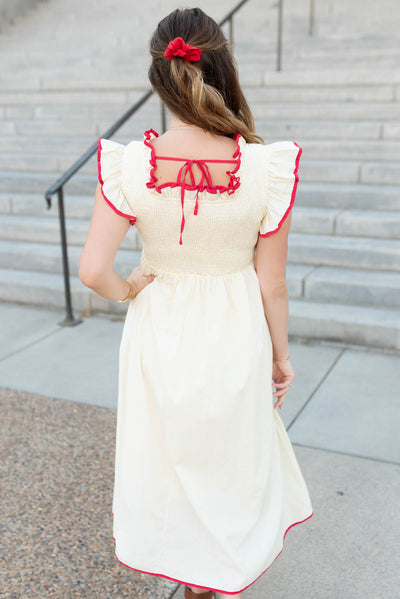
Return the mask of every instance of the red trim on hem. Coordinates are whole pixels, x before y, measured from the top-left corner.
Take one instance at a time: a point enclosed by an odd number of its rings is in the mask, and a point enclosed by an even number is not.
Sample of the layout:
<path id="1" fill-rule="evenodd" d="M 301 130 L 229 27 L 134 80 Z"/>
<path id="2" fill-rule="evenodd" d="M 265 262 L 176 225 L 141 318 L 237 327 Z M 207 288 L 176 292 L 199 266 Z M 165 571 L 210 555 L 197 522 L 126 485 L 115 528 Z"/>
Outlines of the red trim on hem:
<path id="1" fill-rule="evenodd" d="M 248 588 L 262 576 L 273 564 L 283 551 L 284 548 L 283 545 L 281 550 L 267 568 L 264 569 L 261 573 L 255 580 L 245 587 L 239 590 L 233 592 L 225 591 L 225 590 L 206 587 L 196 584 L 196 586 L 217 592 L 225 594 L 237 594 L 242 592 Z M 181 584 L 184 584 L 189 586 L 194 584 L 187 581 L 182 581 L 178 579 L 173 578 L 164 574 L 157 573 L 144 571 L 130 566 L 122 562 L 115 552 L 115 557 L 120 564 L 130 569 L 140 572 L 148 574 L 154 576 L 158 576 L 172 580 Z M 294 523 L 287 528 L 284 534 L 283 539 L 283 543 L 288 532 L 291 528 L 308 520 L 313 516 L 314 512 L 312 512 L 308 517 L 301 521 Z M 113 538 L 114 542 L 115 540 L 114 536 Z"/>
<path id="2" fill-rule="evenodd" d="M 298 172 L 300 156 L 301 156 L 303 149 L 295 142 L 292 143 L 299 148 L 296 158 L 295 165 L 294 173 L 295 178 L 293 187 L 289 206 L 282 217 L 278 225 L 275 229 L 264 234 L 259 233 L 259 237 L 267 237 L 279 231 L 284 221 L 288 215 L 294 203 L 295 198 L 299 179 Z"/>
<path id="3" fill-rule="evenodd" d="M 117 209 L 113 204 L 106 196 L 103 189 L 104 182 L 101 171 L 101 153 L 102 151 L 101 138 L 99 138 L 98 141 L 97 159 L 98 169 L 98 178 L 101 185 L 101 191 L 102 195 L 105 200 L 114 211 L 119 215 L 125 217 L 129 219 L 132 226 L 134 225 L 136 220 L 136 216 L 132 216 L 122 212 Z"/>
<path id="4" fill-rule="evenodd" d="M 232 170 L 227 170 L 226 173 L 230 178 L 228 186 L 201 185 L 190 185 L 184 182 L 167 182 L 157 186 L 158 179 L 155 175 L 156 165 L 156 159 L 154 147 L 149 143 L 152 136 L 157 137 L 160 135 L 154 130 L 150 129 L 144 132 L 144 143 L 151 151 L 150 163 L 151 167 L 150 174 L 150 180 L 145 184 L 149 188 L 154 188 L 159 194 L 163 188 L 168 187 L 174 188 L 179 187 L 191 191 L 196 190 L 200 192 L 206 191 L 210 193 L 226 192 L 231 195 L 240 185 L 240 177 L 236 175 L 241 165 L 241 158 L 242 154 L 240 150 L 239 140 L 242 136 L 238 133 L 233 136 L 237 146 L 232 158 L 237 160 L 221 161 L 220 162 L 235 162 L 237 166 Z M 214 160 L 193 160 L 170 158 L 174 160 L 185 160 L 188 162 L 219 162 Z M 165 157 L 159 157 L 162 159 L 168 159 Z"/>

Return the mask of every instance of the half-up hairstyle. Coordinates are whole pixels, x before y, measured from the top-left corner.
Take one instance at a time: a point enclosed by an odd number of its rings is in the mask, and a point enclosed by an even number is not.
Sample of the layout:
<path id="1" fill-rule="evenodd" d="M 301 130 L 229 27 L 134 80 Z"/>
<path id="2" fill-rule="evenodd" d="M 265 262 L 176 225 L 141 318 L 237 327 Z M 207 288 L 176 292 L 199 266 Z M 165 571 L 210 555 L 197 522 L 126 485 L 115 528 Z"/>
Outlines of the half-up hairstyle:
<path id="1" fill-rule="evenodd" d="M 148 74 L 153 89 L 167 108 L 188 124 L 192 124 L 212 133 L 232 137 L 238 132 L 249 143 L 263 143 L 263 139 L 256 134 L 253 117 L 239 84 L 236 63 L 231 51 L 230 45 L 223 32 L 215 21 L 198 8 L 191 9 L 176 9 L 160 22 L 150 41 L 150 50 L 152 61 Z M 180 36 L 184 42 L 201 50 L 200 60 L 195 62 L 187 62 L 181 57 L 165 58 L 164 53 L 170 42 Z"/>

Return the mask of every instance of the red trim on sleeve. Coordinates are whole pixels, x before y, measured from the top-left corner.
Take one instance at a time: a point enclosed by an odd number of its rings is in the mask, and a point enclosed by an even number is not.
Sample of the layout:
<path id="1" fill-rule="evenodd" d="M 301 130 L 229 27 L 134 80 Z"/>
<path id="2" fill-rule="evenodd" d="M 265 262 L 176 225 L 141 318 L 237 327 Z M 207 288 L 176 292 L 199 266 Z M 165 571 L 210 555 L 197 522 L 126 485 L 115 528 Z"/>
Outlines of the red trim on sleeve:
<path id="1" fill-rule="evenodd" d="M 298 174 L 299 162 L 303 149 L 295 142 L 292 143 L 299 148 L 296 158 L 295 165 L 294 174 L 295 178 L 291 196 L 290 204 L 285 212 L 278 225 L 275 229 L 264 234 L 259 233 L 259 237 L 267 237 L 277 232 L 281 227 L 284 221 L 288 215 L 293 206 L 296 194 L 299 177 Z"/>
<path id="2" fill-rule="evenodd" d="M 182 584 L 189 585 L 194 584 L 189 581 L 182 581 L 163 574 L 153 572 L 149 572 L 137 569 L 130 566 L 121 561 L 115 552 L 115 557 L 119 563 L 128 568 L 133 570 L 154 576 L 158 576 L 169 579 Z M 258 575 L 256 579 L 245 587 L 239 591 L 230 592 L 220 589 L 211 588 L 210 590 L 225 594 L 236 594 L 241 592 L 245 590 L 253 584 L 268 570 L 283 551 L 283 546 L 281 550 L 276 556 L 269 566 L 262 571 L 260 575 Z M 313 516 L 313 511 L 308 517 L 301 521 L 293 523 L 292 525 L 287 528 L 284 534 L 282 544 L 283 545 L 285 538 L 289 530 L 296 525 L 300 524 L 308 520 Z M 115 540 L 114 536 L 113 538 L 114 542 Z"/>
<path id="3" fill-rule="evenodd" d="M 129 219 L 132 226 L 134 225 L 136 220 L 136 216 L 132 216 L 122 212 L 118 210 L 110 200 L 106 196 L 103 189 L 104 183 L 101 170 L 101 151 L 102 153 L 101 137 L 98 141 L 97 161 L 98 167 L 98 178 L 101 185 L 101 191 L 104 199 L 115 212 L 119 215 L 125 217 Z"/>

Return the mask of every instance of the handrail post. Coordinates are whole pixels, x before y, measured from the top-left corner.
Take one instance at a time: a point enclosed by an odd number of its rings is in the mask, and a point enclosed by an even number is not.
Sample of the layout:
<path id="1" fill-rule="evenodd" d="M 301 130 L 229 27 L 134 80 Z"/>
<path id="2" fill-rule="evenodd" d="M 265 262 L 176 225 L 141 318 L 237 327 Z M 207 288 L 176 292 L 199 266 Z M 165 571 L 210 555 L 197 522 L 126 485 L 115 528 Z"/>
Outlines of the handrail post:
<path id="1" fill-rule="evenodd" d="M 310 5 L 309 24 L 309 35 L 312 35 L 314 30 L 315 14 L 315 7 L 314 0 L 310 0 Z"/>
<path id="2" fill-rule="evenodd" d="M 233 34 L 233 15 L 232 15 L 229 20 L 229 36 L 231 47 L 232 50 L 233 48 L 234 41 Z"/>
<path id="3" fill-rule="evenodd" d="M 64 209 L 63 194 L 63 188 L 62 186 L 57 190 L 60 227 L 62 250 L 63 269 L 66 310 L 66 318 L 58 324 L 65 326 L 73 326 L 82 322 L 83 319 L 75 318 L 72 311 L 72 305 L 70 287 L 69 267 L 68 263 L 67 246 Z"/>
<path id="4" fill-rule="evenodd" d="M 282 40 L 282 36 L 283 14 L 283 0 L 278 0 L 278 17 L 277 40 L 277 61 L 276 70 L 279 71 L 281 70 L 281 62 Z"/>

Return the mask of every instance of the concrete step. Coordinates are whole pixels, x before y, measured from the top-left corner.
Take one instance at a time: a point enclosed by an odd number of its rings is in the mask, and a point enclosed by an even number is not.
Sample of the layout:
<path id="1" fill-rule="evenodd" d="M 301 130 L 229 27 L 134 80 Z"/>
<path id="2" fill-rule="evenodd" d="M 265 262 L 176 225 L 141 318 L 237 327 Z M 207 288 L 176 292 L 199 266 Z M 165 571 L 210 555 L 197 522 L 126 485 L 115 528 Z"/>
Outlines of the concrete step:
<path id="1" fill-rule="evenodd" d="M 102 103 L 70 104 L 65 103 L 51 104 L 47 104 L 43 101 L 36 105 L 18 104 L 6 104 L 1 107 L 0 115 L 2 119 L 15 120 L 37 120 L 42 121 L 65 120 L 103 120 L 107 119 L 113 121 L 118 118 L 143 96 L 143 93 L 136 92 L 131 99 L 119 102 Z M 153 95 L 140 110 L 140 116 L 142 120 L 147 119 L 153 116 L 155 107 L 159 107 L 159 100 Z"/>
<path id="2" fill-rule="evenodd" d="M 243 90 L 248 101 L 252 105 L 269 102 L 276 103 L 281 102 L 295 104 L 313 102 L 320 103 L 329 102 L 354 103 L 359 102 L 363 103 L 374 102 L 379 103 L 399 101 L 400 83 L 393 83 L 390 77 L 386 83 L 371 84 L 367 81 L 358 83 L 350 82 L 346 85 L 326 85 L 322 86 L 305 84 L 301 82 L 282 84 L 279 79 L 264 86 L 243 86 Z M 131 87 L 127 90 L 103 90 L 101 94 L 94 90 L 87 89 L 79 90 L 65 90 L 61 89 L 48 91 L 42 90 L 32 90 L 28 95 L 21 91 L 4 90 L 0 88 L 0 106 L 6 107 L 11 110 L 14 106 L 30 108 L 35 115 L 40 108 L 62 105 L 72 108 L 77 105 L 85 108 L 100 105 L 118 105 L 131 104 L 137 100 L 141 92 Z"/>
<path id="3" fill-rule="evenodd" d="M 100 67 L 98 72 L 89 67 L 84 69 L 64 66 L 55 72 L 53 68 L 28 70 L 24 74 L 23 69 L 12 69 L 1 76 L 1 86 L 3 90 L 15 91 L 22 90 L 111 90 L 132 90 L 132 81 L 135 81 L 135 89 L 143 89 L 148 86 L 145 66 L 139 71 L 133 67 L 120 69 L 115 64 L 104 71 Z M 391 85 L 400 83 L 400 75 L 395 66 L 368 68 L 369 63 L 341 68 L 336 64 L 324 69 L 324 61 L 308 70 L 298 68 L 298 65 L 291 65 L 280 72 L 275 70 L 275 61 L 271 61 L 263 72 L 258 68 L 238 64 L 241 83 L 244 87 L 254 87 L 275 85 L 288 86 L 322 86 L 375 85 L 380 84 Z"/>
<path id="4" fill-rule="evenodd" d="M 359 238 L 400 239 L 400 212 L 389 211 L 347 210 L 296 205 L 293 210 L 291 233 L 308 233 L 317 235 L 352 236 Z M 5 203 L 2 207 L 1 200 L 7 196 L 0 196 L 0 239 L 16 240 L 59 244 L 60 239 L 58 218 L 51 218 L 57 216 L 57 211 L 52 209 L 48 210 L 42 198 L 40 197 L 39 214 L 32 215 L 10 212 L 10 204 Z M 83 245 L 86 238 L 93 209 L 93 199 L 84 196 L 80 199 L 75 197 L 73 206 L 68 197 L 66 204 L 66 211 L 67 215 L 66 224 L 68 244 L 73 245 Z M 126 249 L 141 249 L 141 242 L 135 226 L 124 239 L 122 243 Z M 76 208 L 78 213 L 74 215 Z"/>
<path id="5" fill-rule="evenodd" d="M 58 218 L 51 218 L 40 216 L 30 216 L 14 214 L 11 215 L 3 214 L 0 217 L 0 240 L 18 241 L 60 245 L 61 241 Z M 72 219 L 67 218 L 65 223 L 66 227 L 67 241 L 69 247 L 74 246 L 83 246 L 87 237 L 90 222 L 92 207 L 87 219 L 76 218 Z M 142 247 L 140 236 L 136 227 L 131 227 L 121 243 L 121 248 L 127 250 L 129 249 L 138 250 Z"/>
<path id="6" fill-rule="evenodd" d="M 325 261 L 329 266 L 319 266 L 324 263 L 324 257 L 317 261 L 301 262 L 298 258 L 299 250 L 295 247 L 297 260 L 292 259 L 292 239 L 297 238 L 300 234 L 293 234 L 290 239 L 287 272 L 288 289 L 291 297 L 303 297 L 311 299 L 335 301 L 339 303 L 365 304 L 383 306 L 400 306 L 400 272 L 383 272 L 382 259 L 378 264 L 377 269 L 368 270 L 367 264 L 360 265 L 356 262 L 353 268 L 345 264 L 332 267 L 332 258 Z M 49 273 L 62 273 L 61 250 L 60 244 L 49 241 L 21 240 L 11 239 L 0 239 L 0 269 L 26 270 Z M 134 264 L 139 264 L 140 254 L 135 234 L 130 240 L 128 235 L 116 257 L 115 267 L 121 276 L 128 276 Z M 77 276 L 82 245 L 71 245 L 67 248 L 71 275 Z M 308 250 L 320 252 L 315 242 Z M 75 242 L 80 241 L 68 232 L 67 237 Z M 304 249 L 300 253 L 305 254 Z M 79 229 L 75 236 L 79 234 Z"/>
<path id="7" fill-rule="evenodd" d="M 313 86 L 323 87 L 357 85 L 365 85 L 369 86 L 382 84 L 387 85 L 400 84 L 400 74 L 399 69 L 394 68 L 378 69 L 351 67 L 336 65 L 336 68 L 323 69 L 325 68 L 307 70 L 294 68 L 278 71 L 265 69 L 263 80 L 263 84 L 267 87 L 275 85 L 298 87 Z"/>
<path id="8" fill-rule="evenodd" d="M 368 183 L 378 185 L 400 185 L 400 170 L 398 162 L 363 162 L 355 160 L 307 160 L 307 158 L 302 156 L 301 171 L 299 171 L 302 181 L 311 182 L 354 183 Z"/>
<path id="9" fill-rule="evenodd" d="M 28 105 L 5 105 L 1 107 L 0 118 L 7 120 L 48 120 L 63 119 L 67 116 L 69 120 L 78 120 L 87 119 L 96 120 L 108 118 L 111 120 L 115 120 L 122 114 L 130 108 L 133 102 L 120 102 L 122 103 L 76 105 L 58 104 L 57 105 L 51 104 L 48 105 L 44 104 L 36 106 Z"/>
<path id="10" fill-rule="evenodd" d="M 294 91 L 292 86 L 275 86 L 255 88 L 245 88 L 244 91 L 247 101 L 253 106 L 258 103 L 274 103 L 279 102 L 291 104 L 323 102 L 391 102 L 399 99 L 396 95 L 396 85 L 374 85 L 368 86 L 354 85 L 350 85 L 340 87 L 334 86 L 317 87 L 319 86 L 307 86 L 303 87 L 297 86 Z"/>
<path id="11" fill-rule="evenodd" d="M 397 58 L 399 55 L 399 48 L 393 45 L 393 40 L 389 38 L 387 40 L 381 39 L 370 45 L 367 44 L 365 39 L 359 40 L 348 40 L 342 39 L 339 49 L 337 42 L 329 39 L 318 39 L 318 47 L 305 39 L 300 47 L 297 51 L 298 58 L 309 58 L 313 60 L 319 59 L 324 60 L 327 56 L 332 55 L 336 58 L 348 58 L 351 53 L 350 62 L 360 59 L 365 61 L 368 60 L 373 64 L 378 60 L 382 58 Z"/>
<path id="12" fill-rule="evenodd" d="M 400 103 L 396 101 L 390 102 L 341 102 L 334 101 L 330 102 L 313 102 L 294 104 L 276 103 L 257 103 L 253 104 L 253 113 L 255 118 L 259 120 L 290 119 L 311 121 L 318 120 L 339 120 L 343 121 L 352 120 L 377 121 L 375 120 L 388 121 L 399 118 L 400 110 Z"/>
<path id="13" fill-rule="evenodd" d="M 8 136 L 0 139 L 0 168 L 7 170 L 43 170 L 42 166 L 44 162 L 48 170 L 67 167 L 93 143 L 93 138 L 68 138 L 64 139 L 60 137 L 53 138 L 49 136 L 33 140 L 21 136 L 15 137 Z M 320 160 L 322 156 L 324 160 L 388 162 L 400 161 L 400 140 L 349 140 L 345 143 L 341 140 L 301 139 L 300 142 L 303 149 L 303 159 Z M 123 143 L 129 143 L 130 139 L 124 138 Z M 141 141 L 143 136 L 136 138 Z"/>
<path id="14" fill-rule="evenodd" d="M 393 38 L 398 38 L 398 31 L 394 30 L 388 35 L 378 31 L 375 27 L 375 31 L 367 36 L 360 36 L 350 35 L 343 32 L 340 36 L 340 50 L 356 50 L 370 52 L 379 52 L 383 53 L 389 51 L 394 51 Z M 317 52 L 322 50 L 326 51 L 335 52 L 338 48 L 337 38 L 329 36 L 316 38 L 311 36 L 305 36 L 301 47 L 311 52 L 314 50 Z M 352 5 L 358 6 L 358 10 L 365 8 L 366 0 L 355 0 Z M 349 24 L 347 9 L 346 11 L 346 17 L 343 16 L 345 25 Z M 396 0 L 392 0 L 392 6 L 396 6 Z M 334 11 L 337 13 L 337 6 Z M 381 1 L 380 10 L 383 3 Z"/>
<path id="15" fill-rule="evenodd" d="M 257 122 L 269 121 L 268 111 L 272 112 L 271 116 L 274 120 L 307 121 L 340 121 L 344 106 L 351 107 L 345 120 L 351 124 L 362 121 L 371 122 L 380 121 L 386 123 L 388 119 L 382 116 L 382 112 L 373 110 L 377 102 L 360 102 L 359 100 L 342 102 L 329 101 L 321 102 L 311 102 L 303 98 L 303 102 L 294 104 L 293 89 L 287 100 L 283 98 L 277 103 L 272 101 L 272 90 L 278 98 L 281 89 L 268 90 L 268 94 L 264 94 L 261 88 L 248 95 L 248 101 Z M 34 105 L 6 101 L 2 95 L 3 104 L 0 104 L 0 120 L 5 121 L 57 121 L 61 120 L 76 121 L 114 121 L 132 106 L 143 93 L 136 92 L 132 100 L 106 103 L 106 99 L 101 103 L 93 103 L 88 99 L 80 104 L 46 103 L 45 99 L 38 98 L 38 104 Z M 152 98 L 147 105 L 143 106 L 138 114 L 141 121 L 149 120 L 153 118 L 155 108 L 159 105 L 158 100 Z M 388 117 L 391 110 L 396 109 L 389 120 L 398 119 L 399 115 L 399 100 L 392 100 L 380 103 L 381 111 L 383 106 L 387 106 Z M 310 106 L 318 106 L 318 111 L 307 110 Z M 363 117 L 361 107 L 369 116 Z M 357 120 L 357 110 L 360 114 L 361 119 Z M 299 110 L 304 104 L 305 110 Z"/>
<path id="16" fill-rule="evenodd" d="M 301 182 L 310 182 L 347 183 L 349 184 L 368 183 L 376 185 L 389 185 L 393 186 L 400 185 L 400 170 L 398 164 L 393 162 L 380 163 L 352 161 L 314 160 L 308 160 L 304 158 L 301 165 Z M 46 162 L 42 155 L 35 158 L 35 162 L 31 163 L 27 159 L 25 170 L 23 166 L 24 162 L 13 161 L 12 157 L 5 157 L 3 163 L 5 168 L 1 169 L 0 191 L 19 191 L 23 192 L 32 191 L 36 192 L 44 191 L 61 176 L 74 161 L 62 157 L 58 158 L 58 164 L 64 166 L 56 171 L 51 163 L 48 172 Z M 94 187 L 97 177 L 96 161 L 94 156 L 69 182 L 68 187 L 70 192 L 76 194 L 94 193 Z M 32 172 L 28 168 L 30 163 Z"/>
<path id="17" fill-rule="evenodd" d="M 392 349 L 400 349 L 400 324 L 399 311 L 386 308 L 347 305 L 325 301 L 321 302 L 302 299 L 291 298 L 289 314 L 289 335 L 306 339 L 320 339 Z M 50 307 L 64 307 L 64 292 L 62 275 L 0 268 L 0 301 L 10 301 L 23 304 L 45 305 Z M 127 308 L 124 304 L 105 300 L 84 286 L 77 277 L 71 277 L 71 291 L 74 314 L 79 317 L 80 311 L 105 312 L 125 315 Z"/>
<path id="18" fill-rule="evenodd" d="M 276 119 L 272 122 L 255 119 L 256 129 L 266 143 L 288 138 L 301 141 L 306 139 L 317 140 L 350 140 L 359 140 L 400 139 L 400 122 L 395 121 L 385 124 L 378 120 L 368 122 L 358 121 L 337 121 L 333 120 L 297 121 L 290 117 L 285 120 Z M 16 137 L 20 136 L 27 139 L 52 136 L 65 138 L 88 137 L 94 140 L 101 136 L 113 123 L 112 119 L 99 121 L 77 120 L 70 121 L 66 118 L 61 120 L 40 121 L 36 120 L 0 120 L 0 135 Z M 139 112 L 119 130 L 119 136 L 134 139 L 143 139 L 143 132 L 149 128 L 153 128 L 161 133 L 161 125 L 158 108 L 155 108 L 151 119 L 142 119 Z"/>
<path id="19" fill-rule="evenodd" d="M 366 305 L 384 308 L 400 308 L 400 273 L 386 272 L 379 270 L 364 270 L 345 268 L 320 266 L 313 269 L 304 279 L 304 290 L 302 295 L 306 299 L 313 301 L 334 302 L 355 305 Z"/>
<path id="20" fill-rule="evenodd" d="M 280 139 L 298 139 L 300 143 L 304 140 L 308 139 L 335 140 L 343 140 L 347 143 L 348 140 L 364 140 L 368 139 L 373 140 L 390 138 L 391 139 L 396 139 L 400 138 L 400 133 L 395 123 L 392 122 L 387 125 L 378 120 L 372 121 L 349 121 L 333 120 L 297 121 L 289 117 L 285 120 L 276 119 L 272 122 L 259 119 L 255 119 L 256 131 L 264 138 L 265 144 Z"/>
<path id="21" fill-rule="evenodd" d="M 115 104 L 134 103 L 134 98 L 141 94 L 134 90 L 125 91 L 109 90 L 104 90 L 100 96 L 96 91 L 86 90 L 71 90 L 67 91 L 63 90 L 55 90 L 48 92 L 39 90 L 30 92 L 28 95 L 20 91 L 5 91 L 0 89 L 0 106 L 11 108 L 14 106 L 23 106 L 35 108 L 37 106 L 47 106 L 63 104 L 70 106 L 76 105 L 111 104 Z"/>
<path id="22" fill-rule="evenodd" d="M 298 233 L 307 233 L 340 236 L 351 236 L 369 238 L 396 239 L 400 239 L 400 211 L 384 211 L 374 210 L 340 209 L 300 205 L 294 207 L 291 228 L 291 232 Z"/>
<path id="23" fill-rule="evenodd" d="M 346 226 L 346 230 L 350 235 L 353 219 L 351 211 L 355 210 L 357 223 L 363 222 L 362 227 L 358 226 L 358 233 L 362 233 L 366 226 L 365 219 L 369 220 L 367 235 L 371 237 L 383 236 L 389 226 L 390 236 L 395 237 L 398 231 L 392 232 L 397 225 L 397 213 L 400 209 L 400 188 L 395 186 L 351 185 L 320 183 L 308 183 L 303 181 L 298 185 L 293 216 L 293 231 L 298 222 L 304 232 L 309 232 L 309 222 L 319 227 L 319 232 L 326 234 L 334 232 L 334 219 L 340 215 L 341 226 Z M 49 211 L 44 198 L 43 187 L 38 193 L 28 192 L 24 193 L 7 191 L 0 192 L 0 213 L 4 214 L 27 215 L 49 217 L 58 217 L 58 211 L 57 197 L 53 196 L 52 206 Z M 84 195 L 71 194 L 67 189 L 65 195 L 65 211 L 67 218 L 90 219 L 93 207 L 95 185 L 90 194 Z M 350 224 L 343 224 L 350 217 Z M 313 208 L 305 213 L 303 209 Z M 327 211 L 320 214 L 319 210 Z"/>
<path id="24" fill-rule="evenodd" d="M 19 270 L 19 269 L 42 272 L 53 273 L 63 273 L 62 262 L 61 245 L 46 243 L 19 241 L 0 240 L 0 268 Z M 117 254 L 114 265 L 115 270 L 124 278 L 128 276 L 135 264 L 137 264 L 140 257 L 140 252 L 132 250 L 120 249 Z M 78 276 L 79 266 L 79 260 L 83 247 L 72 245 L 68 247 L 69 268 L 71 276 Z"/>
<path id="25" fill-rule="evenodd" d="M 120 69 L 115 65 L 105 70 L 98 66 L 97 73 L 93 67 L 85 67 L 69 68 L 65 66 L 58 69 L 40 69 L 36 68 L 33 72 L 29 69 L 12 69 L 8 72 L 4 72 L 0 79 L 2 89 L 8 91 L 95 90 L 99 91 L 113 89 L 119 91 L 132 89 L 132 81 L 135 81 L 135 90 L 144 90 L 149 86 L 144 65 L 139 69 L 131 66 Z M 370 85 L 400 83 L 400 76 L 396 71 L 396 66 L 384 64 L 374 70 L 366 69 L 367 64 L 357 65 L 347 70 L 334 70 L 336 66 L 334 59 L 328 68 L 322 69 L 324 62 L 316 63 L 306 70 L 293 63 L 285 66 L 283 71 L 275 71 L 275 60 L 267 60 L 263 63 L 270 65 L 270 69 L 261 70 L 253 65 L 237 64 L 241 83 L 245 87 L 257 87 L 271 83 L 276 84 L 278 80 L 282 85 L 299 85 L 300 71 L 302 79 L 300 83 L 303 87 L 306 82 L 311 85 L 340 85 L 344 86 L 348 85 L 361 84 L 368 80 Z"/>
<path id="26" fill-rule="evenodd" d="M 320 139 L 314 140 L 306 139 L 300 141 L 304 154 L 308 159 L 315 160 L 320 159 L 322 156 L 324 160 L 334 160 L 365 161 L 382 162 L 386 161 L 391 162 L 400 161 L 400 140 L 355 140 L 349 139 L 344 144 L 342 140 Z"/>
<path id="27" fill-rule="evenodd" d="M 291 233 L 289 237 L 288 252 L 288 261 L 295 264 L 305 264 L 319 266 L 334 266 L 350 268 L 395 271 L 400 272 L 400 240 L 375 239 L 358 237 L 325 235 L 317 235 L 297 233 Z"/>
<path id="28" fill-rule="evenodd" d="M 20 135 L 16 136 L 2 136 L 0 139 L 0 153 L 26 153 L 59 155 L 66 154 L 73 155 L 75 159 L 81 155 L 96 141 L 93 136 L 70 137 L 54 136 L 47 136 L 33 137 Z M 127 137 L 119 143 L 127 143 L 130 141 Z M 118 140 L 114 137 L 115 141 Z"/>
<path id="29" fill-rule="evenodd" d="M 0 268 L 0 301 L 5 301 L 22 304 L 60 308 L 65 306 L 64 280 L 62 274 Z M 75 316 L 79 316 L 81 311 L 102 312 L 124 315 L 127 309 L 126 304 L 106 300 L 85 286 L 77 276 L 70 276 L 70 283 L 73 311 Z"/>
<path id="30" fill-rule="evenodd" d="M 8 121 L 0 120 L 0 135 L 21 135 L 25 137 L 52 136 L 50 135 L 67 137 L 76 136 L 91 136 L 95 140 L 103 134 L 122 114 L 116 113 L 115 118 L 111 119 L 98 121 L 88 120 L 73 120 L 69 121 L 67 114 L 63 119 L 59 120 L 40 121 L 38 120 L 17 120 Z M 120 135 L 127 136 L 133 139 L 137 137 L 143 139 L 143 132 L 150 128 L 156 129 L 161 131 L 161 124 L 158 107 L 153 112 L 151 119 L 145 119 L 137 117 L 127 122 L 120 130 Z"/>
<path id="31" fill-rule="evenodd" d="M 144 64 L 140 70 L 131 68 L 118 69 L 114 66 L 105 71 L 99 67 L 97 73 L 91 68 L 85 69 L 77 68 L 73 70 L 64 67 L 55 72 L 51 70 L 43 76 L 37 68 L 33 73 L 29 70 L 25 73 L 20 69 L 5 73 L 0 79 L 0 83 L 3 90 L 11 91 L 66 90 L 96 90 L 100 93 L 104 90 L 114 89 L 118 91 L 132 89 L 132 82 L 135 81 L 135 90 L 145 91 L 149 86 Z M 257 86 L 262 85 L 263 75 L 254 65 L 247 67 L 240 64 L 238 70 L 242 85 Z"/>
<path id="32" fill-rule="evenodd" d="M 307 70 L 310 72 L 315 69 L 319 71 L 324 65 L 326 69 L 335 69 L 337 65 L 346 61 L 346 59 L 341 52 L 336 55 L 327 53 L 326 56 L 304 57 L 287 52 L 283 58 L 281 63 L 283 69 L 291 69 L 295 68 L 303 70 Z M 348 67 L 355 69 L 365 70 L 368 65 L 373 63 L 373 69 L 381 68 L 382 70 L 395 69 L 399 59 L 396 55 L 388 56 L 376 56 L 372 62 L 367 56 L 351 56 L 351 51 L 349 51 L 350 56 L 347 60 Z"/>
<path id="33" fill-rule="evenodd" d="M 391 349 L 400 349 L 400 311 L 383 308 L 345 305 L 326 301 L 321 302 L 311 301 L 304 299 L 291 299 L 289 313 L 289 336 L 309 339 L 322 339 L 330 341 Z"/>
<path id="34" fill-rule="evenodd" d="M 369 101 L 365 98 L 361 99 L 351 99 L 346 88 L 337 88 L 344 100 L 335 97 L 335 91 L 329 88 L 329 94 L 321 87 L 317 95 L 332 95 L 321 100 L 308 99 L 311 95 L 308 89 L 296 89 L 284 88 L 287 98 L 278 87 L 269 89 L 255 88 L 248 90 L 247 99 L 257 120 L 269 120 L 270 116 L 276 119 L 282 120 L 287 118 L 295 120 L 339 120 L 343 118 L 349 121 L 359 120 L 374 121 L 379 119 L 383 121 L 397 119 L 399 115 L 399 101 L 396 97 L 394 85 L 389 89 L 386 85 L 383 89 L 386 93 L 384 102 Z M 0 119 L 45 120 L 58 120 L 66 117 L 70 120 L 81 120 L 94 119 L 99 120 L 110 119 L 114 120 L 142 96 L 142 92 L 137 91 L 124 100 L 108 102 L 106 97 L 102 102 L 92 102 L 91 96 L 85 100 L 83 93 L 81 103 L 77 104 L 66 102 L 61 99 L 56 103 L 50 103 L 39 95 L 35 105 L 24 103 L 22 98 L 17 101 L 12 102 L 11 97 L 1 95 L 0 112 Z M 152 97 L 141 109 L 141 118 L 148 118 L 153 115 L 154 107 L 158 102 L 157 97 Z M 371 88 L 370 93 L 383 95 L 382 89 Z M 298 93 L 303 99 L 298 102 L 294 101 Z M 392 109 L 395 115 L 389 114 Z"/>
<path id="35" fill-rule="evenodd" d="M 324 301 L 357 306 L 368 306 L 381 308 L 400 309 L 400 273 L 377 270 L 364 270 L 348 268 L 305 265 L 288 262 L 286 272 L 286 278 L 289 297 L 314 301 Z"/>
<path id="36" fill-rule="evenodd" d="M 400 183 L 400 170 L 397 163 L 372 163 L 369 169 L 369 163 L 363 164 L 359 161 L 327 160 L 310 160 L 302 154 L 301 172 L 302 180 L 309 181 L 324 181 L 356 183 L 360 181 L 360 168 L 366 177 L 372 178 L 371 183 L 382 183 L 384 179 L 393 184 Z M 64 172 L 75 162 L 77 156 L 64 154 L 59 156 L 50 154 L 0 153 L 0 172 L 11 173 L 23 172 L 25 174 L 30 172 L 39 174 Z M 82 167 L 76 177 L 96 173 L 97 161 L 96 153 L 90 160 Z M 399 171 L 399 177 L 397 182 L 397 171 Z"/>
<path id="37" fill-rule="evenodd" d="M 0 214 L 14 214 L 20 216 L 37 216 L 58 218 L 58 207 L 57 196 L 53 196 L 51 209 L 47 209 L 47 205 L 43 193 L 18 193 L 2 192 L 0 195 Z M 64 211 L 67 218 L 82 219 L 86 219 L 90 218 L 93 210 L 94 196 L 84 195 L 85 196 L 71 195 L 65 195 L 65 202 Z"/>
<path id="38" fill-rule="evenodd" d="M 346 208 L 376 210 L 378 207 L 380 211 L 393 211 L 400 210 L 400 190 L 399 186 L 383 186 L 364 184 L 350 184 L 321 182 L 317 183 L 313 182 L 307 182 L 302 179 L 298 186 L 296 196 L 296 205 L 307 206 L 338 208 Z"/>

